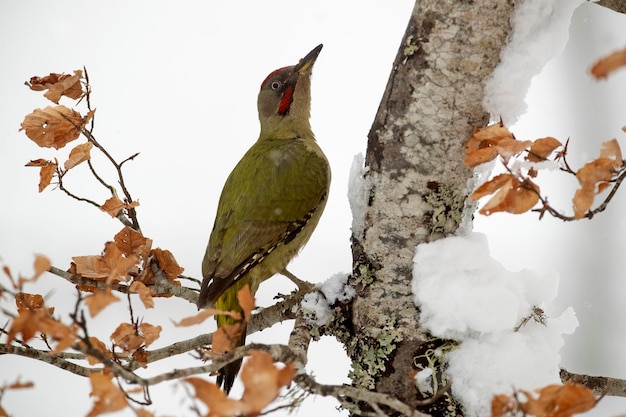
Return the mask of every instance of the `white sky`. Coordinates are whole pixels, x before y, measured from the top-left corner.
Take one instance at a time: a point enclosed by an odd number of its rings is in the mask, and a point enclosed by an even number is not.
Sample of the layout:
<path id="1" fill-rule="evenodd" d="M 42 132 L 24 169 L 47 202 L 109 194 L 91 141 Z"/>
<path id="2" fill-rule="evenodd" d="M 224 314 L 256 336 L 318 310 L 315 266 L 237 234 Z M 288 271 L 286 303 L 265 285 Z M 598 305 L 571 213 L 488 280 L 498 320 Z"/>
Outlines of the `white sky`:
<path id="1" fill-rule="evenodd" d="M 258 135 L 256 96 L 260 83 L 272 69 L 293 64 L 319 42 L 325 46 L 314 68 L 312 126 L 333 168 L 333 184 L 325 215 L 309 244 L 290 269 L 305 280 L 322 281 L 338 271 L 350 271 L 349 229 L 351 222 L 346 193 L 349 170 L 354 154 L 365 151 L 366 138 L 413 2 L 349 1 L 294 2 L 290 1 L 175 2 L 151 1 L 59 1 L 5 0 L 0 3 L 0 89 L 4 98 L 0 117 L 0 193 L 5 197 L 0 209 L 0 258 L 14 270 L 29 274 L 34 252 L 45 254 L 63 269 L 74 255 L 97 254 L 122 226 L 90 206 L 71 201 L 59 192 L 37 193 L 37 169 L 22 167 L 30 159 L 54 157 L 55 153 L 38 147 L 17 130 L 25 114 L 48 104 L 39 93 L 31 92 L 22 83 L 32 76 L 87 67 L 94 91 L 92 101 L 97 110 L 95 135 L 119 160 L 139 151 L 141 156 L 126 166 L 126 179 L 132 195 L 140 201 L 139 215 L 144 234 L 154 239 L 155 245 L 171 250 L 189 275 L 200 277 L 200 263 L 212 224 L 219 191 L 231 168 Z M 624 329 L 615 337 L 612 318 L 623 316 L 619 279 L 622 275 L 619 208 L 625 201 L 620 197 L 609 212 L 592 221 L 573 225 L 528 216 L 479 218 L 477 228 L 488 232 L 493 255 L 512 269 L 526 267 L 559 271 L 563 288 L 562 306 L 574 305 L 582 324 L 566 347 L 565 365 L 575 371 L 626 377 L 626 367 L 612 359 L 623 354 Z M 588 4 L 573 18 L 579 30 L 574 47 L 546 68 L 544 75 L 533 82 L 527 115 L 520 121 L 518 137 L 551 135 L 595 142 L 588 151 L 572 146 L 570 151 L 582 153 L 581 160 L 596 155 L 597 143 L 620 135 L 626 116 L 607 118 L 602 103 L 622 109 L 626 107 L 608 101 L 624 95 L 624 73 L 606 83 L 591 83 L 585 72 L 592 60 L 626 43 L 622 22 Z M 43 407 L 49 414 L 84 415 L 89 408 L 87 381 L 64 377 L 64 373 L 43 365 L 36 367 L 36 392 L 7 393 L 2 404 L 17 416 L 32 415 Z M 0 383 L 13 380 L 17 374 L 28 380 L 27 359 L 0 356 Z M 72 290 L 50 276 L 41 285 L 52 294 L 51 303 L 71 303 Z M 67 185 L 101 202 L 109 196 L 96 184 L 77 177 Z M 260 305 L 269 303 L 273 294 L 284 289 L 286 282 L 278 278 L 261 290 Z M 319 399 L 300 410 L 299 416 L 333 412 L 332 406 Z M 316 370 L 316 374 L 333 383 L 332 370 L 346 369 L 343 360 L 336 364 L 326 355 L 320 359 L 331 368 L 330 376 Z M 195 307 L 181 303 L 168 313 L 176 317 L 193 313 Z M 67 388 L 72 386 L 71 402 L 82 400 L 68 413 Z M 180 407 L 177 395 L 159 414 Z M 176 333 L 170 337 L 190 337 L 196 334 Z M 584 343 L 592 338 L 602 338 L 601 343 Z"/>

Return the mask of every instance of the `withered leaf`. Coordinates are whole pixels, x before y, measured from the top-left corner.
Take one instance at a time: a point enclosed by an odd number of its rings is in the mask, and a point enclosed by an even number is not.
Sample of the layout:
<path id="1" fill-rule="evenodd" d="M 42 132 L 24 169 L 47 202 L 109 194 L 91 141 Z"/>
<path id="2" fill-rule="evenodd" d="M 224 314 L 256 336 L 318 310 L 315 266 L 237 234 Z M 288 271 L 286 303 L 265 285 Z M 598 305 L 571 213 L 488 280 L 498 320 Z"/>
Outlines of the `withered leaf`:
<path id="1" fill-rule="evenodd" d="M 484 196 L 495 192 L 495 195 L 478 211 L 482 214 L 487 215 L 502 211 L 517 214 L 523 213 L 533 208 L 539 200 L 539 187 L 529 179 L 525 179 L 524 182 L 520 182 L 518 178 L 510 174 L 500 174 L 478 188 L 469 198 L 476 200 Z"/>
<path id="2" fill-rule="evenodd" d="M 626 65 L 626 47 L 625 49 L 618 51 L 612 53 L 605 57 L 600 59 L 595 63 L 591 69 L 591 73 L 594 77 L 599 79 L 607 77 L 610 73 Z"/>
<path id="3" fill-rule="evenodd" d="M 27 136 L 41 147 L 52 147 L 59 149 L 80 136 L 80 131 L 84 126 L 86 122 L 80 114 L 74 110 L 62 105 L 54 107 L 49 106 L 44 109 L 37 109 L 25 117 L 24 121 L 22 122 L 20 130 L 24 130 Z"/>
<path id="4" fill-rule="evenodd" d="M 47 76 L 41 77 L 35 76 L 25 83 L 31 90 L 38 91 L 49 90 L 43 95 L 47 98 L 57 104 L 62 95 L 74 99 L 80 99 L 85 93 L 83 90 L 81 82 L 82 76 L 82 70 L 75 70 L 73 75 L 52 73 Z"/>
<path id="5" fill-rule="evenodd" d="M 93 407 L 88 414 L 87 417 L 95 417 L 107 413 L 118 411 L 124 409 L 128 404 L 125 394 L 112 381 L 112 377 L 101 373 L 94 373 L 89 374 L 92 390 L 89 396 L 96 398 Z"/>
<path id="6" fill-rule="evenodd" d="M 139 206 L 139 201 L 134 201 L 130 203 L 126 203 L 121 200 L 117 197 L 114 196 L 105 201 L 105 203 L 99 208 L 103 211 L 107 212 L 113 218 L 117 216 L 120 210 L 133 208 Z"/>
<path id="7" fill-rule="evenodd" d="M 295 374 L 295 366 L 292 364 L 287 364 L 284 368 L 280 369 L 275 365 L 272 358 L 268 353 L 257 350 L 251 350 L 249 359 L 242 368 L 241 374 L 241 378 L 245 386 L 244 392 L 242 396 L 242 401 L 249 406 L 251 411 L 255 413 L 259 413 L 278 396 L 281 388 L 291 382 Z"/>
<path id="8" fill-rule="evenodd" d="M 563 144 L 555 138 L 551 137 L 546 137 L 544 138 L 536 139 L 532 144 L 529 153 L 526 157 L 526 159 L 532 162 L 538 162 L 546 160 L 549 155 L 557 148 Z"/>
<path id="9" fill-rule="evenodd" d="M 32 160 L 24 166 L 31 167 L 41 167 L 40 172 L 39 192 L 42 192 L 51 182 L 56 172 L 58 165 L 56 161 L 50 161 L 43 159 L 39 159 L 35 160 Z"/>
<path id="10" fill-rule="evenodd" d="M 85 142 L 87 143 L 80 144 L 73 148 L 70 153 L 68 159 L 64 164 L 64 169 L 68 170 L 80 164 L 81 163 L 90 159 L 90 152 L 93 146 L 92 142 Z"/>
<path id="11" fill-rule="evenodd" d="M 175 280 L 184 270 L 184 268 L 180 267 L 173 255 L 169 250 L 165 250 L 158 248 L 152 249 L 152 253 L 156 258 L 160 268 L 162 269 L 170 280 Z"/>
<path id="12" fill-rule="evenodd" d="M 570 417 L 575 414 L 581 413 L 589 410 L 594 407 L 597 401 L 592 391 L 582 385 L 567 381 L 562 385 L 558 384 L 550 385 L 537 390 L 538 395 L 537 399 L 531 394 L 525 391 L 521 391 L 527 397 L 527 402 L 520 405 L 521 411 L 539 417 Z"/>
<path id="13" fill-rule="evenodd" d="M 255 302 L 254 297 L 251 292 L 249 285 L 245 285 L 242 289 L 237 292 L 237 298 L 242 309 L 244 314 L 244 318 L 247 323 L 250 319 L 253 311 L 255 307 Z"/>
<path id="14" fill-rule="evenodd" d="M 237 320 L 241 320 L 241 314 L 234 312 L 225 312 L 220 310 L 214 309 L 201 309 L 198 313 L 192 316 L 186 317 L 180 320 L 179 322 L 173 321 L 174 325 L 178 327 L 184 327 L 202 323 L 208 318 L 218 314 L 227 315 L 231 316 Z"/>
<path id="15" fill-rule="evenodd" d="M 144 248 L 149 239 L 143 236 L 141 232 L 135 230 L 128 226 L 125 226 L 122 230 L 115 235 L 114 240 L 120 250 L 127 256 L 132 254 L 143 255 Z"/>
<path id="16" fill-rule="evenodd" d="M 94 293 L 90 295 L 85 298 L 85 303 L 89 310 L 91 317 L 94 317 L 102 311 L 106 307 L 111 304 L 121 300 L 113 294 L 110 288 L 104 289 L 97 289 Z"/>
<path id="17" fill-rule="evenodd" d="M 153 301 L 154 292 L 140 281 L 135 281 L 130 285 L 129 290 L 135 293 L 137 293 L 145 308 L 154 308 L 154 299 Z"/>
<path id="18" fill-rule="evenodd" d="M 619 145 L 615 139 L 604 142 L 601 146 L 599 158 L 586 164 L 576 172 L 576 176 L 581 187 L 576 191 L 573 201 L 574 217 L 577 219 L 583 218 L 592 205 L 596 195 L 603 191 L 609 185 L 608 183 L 613 177 L 617 170 L 622 167 L 623 162 Z"/>

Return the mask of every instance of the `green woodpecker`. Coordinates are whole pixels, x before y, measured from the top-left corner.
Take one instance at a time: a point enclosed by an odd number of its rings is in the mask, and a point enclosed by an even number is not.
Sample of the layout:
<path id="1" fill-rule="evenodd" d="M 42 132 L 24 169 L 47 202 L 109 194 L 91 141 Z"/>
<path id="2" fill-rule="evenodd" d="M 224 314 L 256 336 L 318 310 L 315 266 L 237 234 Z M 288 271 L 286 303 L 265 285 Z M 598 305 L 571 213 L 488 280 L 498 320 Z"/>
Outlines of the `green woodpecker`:
<path id="1" fill-rule="evenodd" d="M 321 43 L 294 66 L 285 67 L 271 72 L 262 83 L 257 102 L 260 124 L 260 134 L 258 139 L 237 164 L 226 181 L 218 205 L 216 217 L 202 265 L 203 280 L 198 302 L 198 308 L 214 308 L 224 311 L 241 311 L 236 293 L 247 284 L 255 294 L 261 282 L 285 270 L 286 266 L 307 242 L 319 221 L 327 200 L 331 175 L 328 161 L 316 141 L 310 125 L 310 80 L 313 65 L 322 48 Z M 241 360 L 221 368 L 217 383 L 229 392 L 241 365 Z M 231 316 L 216 315 L 218 327 L 237 322 Z M 240 346 L 245 343 L 245 328 L 233 345 Z"/>

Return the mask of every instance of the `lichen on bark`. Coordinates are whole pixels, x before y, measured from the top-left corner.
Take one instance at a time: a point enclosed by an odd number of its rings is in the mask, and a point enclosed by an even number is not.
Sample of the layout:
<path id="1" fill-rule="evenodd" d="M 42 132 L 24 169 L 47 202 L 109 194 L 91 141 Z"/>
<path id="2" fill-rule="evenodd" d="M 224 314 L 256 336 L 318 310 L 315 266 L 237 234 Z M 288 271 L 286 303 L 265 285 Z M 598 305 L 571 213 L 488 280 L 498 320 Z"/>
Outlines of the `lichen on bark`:
<path id="1" fill-rule="evenodd" d="M 412 377 L 420 368 L 419 360 L 436 342 L 419 326 L 419 310 L 414 304 L 411 289 L 414 250 L 417 244 L 432 241 L 455 233 L 464 215 L 468 181 L 473 173 L 463 165 L 464 144 L 474 127 L 484 126 L 489 118 L 482 108 L 483 82 L 491 73 L 499 61 L 499 55 L 510 30 L 508 21 L 513 9 L 512 2 L 499 0 L 417 0 L 397 54 L 384 96 L 369 134 L 366 158 L 367 176 L 372 188 L 365 217 L 364 236 L 353 236 L 353 284 L 358 290 L 352 306 L 353 337 L 348 352 L 353 360 L 353 384 L 394 395 L 409 404 L 416 404 L 425 397 L 416 387 Z M 436 415 L 447 415 L 460 412 L 452 397 L 447 394 L 438 404 L 425 410 Z M 393 333 L 389 326 L 393 316 Z"/>

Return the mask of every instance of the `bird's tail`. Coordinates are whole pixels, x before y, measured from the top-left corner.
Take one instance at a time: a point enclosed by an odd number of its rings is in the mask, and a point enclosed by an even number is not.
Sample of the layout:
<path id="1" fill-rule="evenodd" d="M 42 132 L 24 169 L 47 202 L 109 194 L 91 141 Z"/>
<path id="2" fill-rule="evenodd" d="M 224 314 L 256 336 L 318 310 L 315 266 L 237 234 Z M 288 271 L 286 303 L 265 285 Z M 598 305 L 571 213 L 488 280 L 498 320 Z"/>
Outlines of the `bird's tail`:
<path id="1" fill-rule="evenodd" d="M 245 316 L 251 313 L 244 314 L 244 310 L 239 301 L 238 294 L 241 289 L 249 285 L 244 279 L 234 284 L 215 301 L 215 308 L 222 311 L 239 313 L 241 317 L 236 318 L 229 314 L 219 314 L 215 315 L 218 328 L 222 330 L 227 341 L 227 346 L 220 346 L 219 350 L 229 352 L 240 346 L 245 345 L 246 331 L 246 320 Z M 233 385 L 235 379 L 241 367 L 242 361 L 243 360 L 239 359 L 221 368 L 217 380 L 217 384 L 229 393 Z M 259 287 L 252 285 L 253 293 Z"/>
<path id="2" fill-rule="evenodd" d="M 243 359 L 239 359 L 235 361 L 230 363 L 223 367 L 219 369 L 219 374 L 216 381 L 218 386 L 222 387 L 227 394 L 231 391 L 232 387 L 241 367 Z M 233 349 L 239 346 L 243 346 L 245 343 L 246 331 L 246 327 L 244 323 L 242 326 L 242 332 L 238 339 L 234 341 L 233 345 Z"/>

